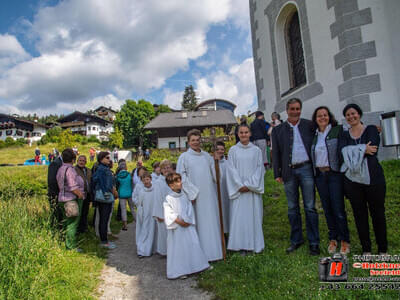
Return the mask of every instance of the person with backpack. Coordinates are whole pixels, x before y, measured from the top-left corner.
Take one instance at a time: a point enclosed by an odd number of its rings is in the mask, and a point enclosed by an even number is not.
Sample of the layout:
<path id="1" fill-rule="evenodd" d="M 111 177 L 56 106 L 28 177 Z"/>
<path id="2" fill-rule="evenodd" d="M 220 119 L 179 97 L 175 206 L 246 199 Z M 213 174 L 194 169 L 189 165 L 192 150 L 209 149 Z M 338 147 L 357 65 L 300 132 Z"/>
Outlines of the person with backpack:
<path id="1" fill-rule="evenodd" d="M 127 203 L 128 203 L 133 216 L 134 214 L 134 204 L 132 200 L 132 179 L 131 174 L 127 170 L 126 162 L 122 162 L 118 167 L 119 171 L 116 175 L 116 180 L 118 188 L 119 201 L 121 209 L 121 216 L 123 224 L 122 230 L 127 230 Z"/>

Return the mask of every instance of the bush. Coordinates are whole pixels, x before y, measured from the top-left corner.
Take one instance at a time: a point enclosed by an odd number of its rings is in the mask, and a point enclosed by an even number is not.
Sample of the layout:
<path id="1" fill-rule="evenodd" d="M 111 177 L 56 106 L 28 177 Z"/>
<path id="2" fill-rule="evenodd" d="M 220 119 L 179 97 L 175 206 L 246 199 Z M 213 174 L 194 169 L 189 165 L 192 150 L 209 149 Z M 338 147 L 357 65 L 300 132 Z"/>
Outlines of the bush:
<path id="1" fill-rule="evenodd" d="M 38 141 L 38 145 L 45 145 L 50 142 L 50 138 L 46 135 L 45 135 Z"/>
<path id="2" fill-rule="evenodd" d="M 88 144 L 88 138 L 85 136 L 83 136 L 80 142 L 83 146 L 84 145 Z"/>
<path id="3" fill-rule="evenodd" d="M 6 145 L 5 141 L 1 140 L 0 141 L 0 149 L 7 147 L 6 146 Z"/>
<path id="4" fill-rule="evenodd" d="M 58 126 L 56 126 L 54 127 L 49 129 L 46 134 L 45 136 L 47 137 L 47 142 L 56 143 L 59 141 L 59 136 L 60 136 L 62 132 L 62 128 Z"/>
<path id="5" fill-rule="evenodd" d="M 88 139 L 88 142 L 91 143 L 100 143 L 100 142 L 95 135 L 90 135 Z"/>
<path id="6" fill-rule="evenodd" d="M 13 139 L 10 137 L 6 137 L 5 141 L 6 147 L 9 147 L 15 145 L 15 143 L 14 139 Z"/>

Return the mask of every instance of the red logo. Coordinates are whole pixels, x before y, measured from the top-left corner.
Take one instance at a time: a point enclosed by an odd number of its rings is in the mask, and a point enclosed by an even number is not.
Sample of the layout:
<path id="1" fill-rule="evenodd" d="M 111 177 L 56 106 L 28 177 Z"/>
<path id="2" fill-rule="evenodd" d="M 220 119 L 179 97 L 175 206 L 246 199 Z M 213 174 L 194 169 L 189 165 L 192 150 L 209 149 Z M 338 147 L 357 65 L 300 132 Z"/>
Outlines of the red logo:
<path id="1" fill-rule="evenodd" d="M 332 262 L 330 265 L 330 276 L 340 276 L 341 274 L 343 263 L 341 262 Z"/>

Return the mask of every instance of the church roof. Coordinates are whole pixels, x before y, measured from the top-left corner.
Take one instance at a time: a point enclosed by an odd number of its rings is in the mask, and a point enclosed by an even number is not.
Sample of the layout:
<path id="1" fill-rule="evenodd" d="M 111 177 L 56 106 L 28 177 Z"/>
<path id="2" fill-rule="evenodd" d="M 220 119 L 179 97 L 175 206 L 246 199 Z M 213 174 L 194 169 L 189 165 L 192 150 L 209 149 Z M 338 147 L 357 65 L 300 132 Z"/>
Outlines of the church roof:
<path id="1" fill-rule="evenodd" d="M 185 127 L 193 127 L 216 126 L 223 126 L 228 125 L 237 124 L 236 119 L 232 111 L 228 110 L 219 110 L 215 111 L 187 111 L 177 112 L 161 113 L 144 127 L 146 129 L 172 128 Z"/>

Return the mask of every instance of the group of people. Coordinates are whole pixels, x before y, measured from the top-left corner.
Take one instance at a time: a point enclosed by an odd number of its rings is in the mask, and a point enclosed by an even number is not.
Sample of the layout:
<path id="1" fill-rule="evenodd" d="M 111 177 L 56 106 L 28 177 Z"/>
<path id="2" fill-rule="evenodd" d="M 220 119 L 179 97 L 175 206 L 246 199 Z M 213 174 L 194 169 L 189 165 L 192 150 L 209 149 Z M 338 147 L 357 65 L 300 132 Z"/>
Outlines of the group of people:
<path id="1" fill-rule="evenodd" d="M 53 195 L 52 207 L 56 197 L 63 221 L 67 248 L 76 249 L 76 232 L 84 230 L 87 223 L 88 198 L 96 203 L 96 216 L 101 246 L 114 250 L 115 244 L 108 240 L 109 222 L 115 199 L 119 198 L 123 230 L 127 230 L 127 208 L 128 204 L 136 222 L 136 235 L 137 255 L 142 258 L 156 253 L 167 257 L 167 277 L 171 279 L 202 271 L 210 267 L 209 262 L 223 259 L 223 243 L 227 240 L 227 250 L 238 251 L 244 256 L 250 253 L 261 253 L 265 247 L 263 229 L 263 203 L 265 164 L 265 143 L 252 139 L 252 127 L 241 121 L 236 130 L 239 141 L 230 148 L 226 160 L 224 142 L 217 142 L 213 157 L 201 149 L 201 132 L 195 129 L 187 133 L 189 149 L 180 155 L 175 170 L 169 160 L 154 164 L 152 173 L 146 170 L 139 161 L 137 167 L 130 173 L 124 160 L 119 160 L 117 171 L 112 174 L 112 158 L 110 152 L 100 152 L 97 156 L 98 162 L 91 171 L 85 167 L 86 157 L 79 155 L 77 165 L 73 167 L 76 155 L 72 149 L 65 149 L 61 156 L 62 164 L 57 173 L 58 196 Z M 348 104 L 342 112 L 350 128 L 338 124 L 328 107 L 322 106 L 315 110 L 311 120 L 301 119 L 302 102 L 295 98 L 288 101 L 286 108 L 287 120 L 281 123 L 277 122 L 269 132 L 271 139 L 273 173 L 276 181 L 283 184 L 288 204 L 288 216 L 291 229 L 289 254 L 304 244 L 299 198 L 301 191 L 305 213 L 307 238 L 311 255 L 320 255 L 318 217 L 315 205 L 315 185 L 318 191 L 325 214 L 329 235 L 328 253 L 335 253 L 340 243 L 340 254 L 350 253 L 350 239 L 344 201 L 344 195 L 350 200 L 363 254 L 371 254 L 371 244 L 368 219 L 370 213 L 380 255 L 387 252 L 385 209 L 385 178 L 377 157 L 380 140 L 377 126 L 366 126 L 361 122 L 362 110 L 357 104 Z M 67 217 L 65 203 L 75 199 L 79 212 L 78 217 Z M 217 180 L 220 184 L 221 218 L 218 203 Z M 220 233 L 223 226 L 225 236 Z"/>
<path id="2" fill-rule="evenodd" d="M 363 254 L 368 255 L 372 252 L 368 216 L 371 216 L 379 254 L 386 254 L 388 246 L 387 240 L 385 210 L 384 204 L 386 187 L 384 173 L 377 156 L 380 139 L 378 128 L 373 125 L 365 126 L 361 120 L 363 113 L 360 107 L 356 104 L 347 104 L 343 110 L 343 116 L 346 120 L 348 127 L 338 124 L 328 107 L 324 106 L 318 107 L 314 112 L 311 120 L 301 119 L 302 102 L 295 98 L 287 102 L 286 109 L 288 120 L 272 130 L 272 159 L 275 181 L 283 183 L 288 203 L 288 215 L 291 228 L 289 253 L 294 251 L 304 243 L 299 201 L 299 190 L 301 190 L 305 214 L 307 236 L 311 256 L 320 254 L 319 241 L 318 214 L 315 207 L 315 185 L 319 194 L 326 219 L 329 235 L 328 253 L 335 253 L 340 242 L 340 253 L 344 255 L 350 253 L 350 239 L 344 201 L 344 196 L 350 200 Z"/>

